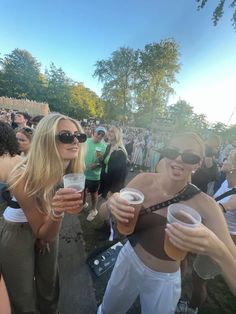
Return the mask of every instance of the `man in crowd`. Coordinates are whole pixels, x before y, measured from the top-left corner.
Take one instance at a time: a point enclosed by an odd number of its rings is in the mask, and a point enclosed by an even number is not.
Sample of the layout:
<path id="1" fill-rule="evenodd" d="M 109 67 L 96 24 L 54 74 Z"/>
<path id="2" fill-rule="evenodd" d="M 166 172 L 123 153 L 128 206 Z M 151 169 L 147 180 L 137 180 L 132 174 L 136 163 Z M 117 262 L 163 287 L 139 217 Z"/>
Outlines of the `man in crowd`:
<path id="1" fill-rule="evenodd" d="M 86 199 L 86 191 L 90 193 L 91 197 L 91 208 L 86 220 L 91 221 L 95 218 L 98 213 L 96 206 L 98 201 L 98 191 L 100 183 L 101 167 L 100 160 L 106 149 L 106 145 L 104 141 L 104 137 L 106 133 L 106 129 L 101 126 L 96 128 L 94 133 L 92 137 L 87 139 L 87 147 L 85 161 L 86 165 L 86 169 L 85 176 L 86 174 L 85 195 L 85 201 Z M 86 202 L 84 208 L 86 208 L 88 205 Z"/>
<path id="2" fill-rule="evenodd" d="M 23 128 L 27 127 L 27 124 L 30 119 L 30 117 L 28 113 L 24 112 L 17 112 L 14 117 L 14 123 L 16 124 L 16 128 L 22 129 Z"/>

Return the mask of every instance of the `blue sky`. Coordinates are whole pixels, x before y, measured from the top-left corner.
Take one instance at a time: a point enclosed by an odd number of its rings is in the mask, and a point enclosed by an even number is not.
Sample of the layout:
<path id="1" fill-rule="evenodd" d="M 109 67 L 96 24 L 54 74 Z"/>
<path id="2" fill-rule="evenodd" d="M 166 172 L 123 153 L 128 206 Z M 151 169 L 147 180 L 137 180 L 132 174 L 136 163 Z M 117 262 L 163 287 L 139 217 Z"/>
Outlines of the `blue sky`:
<path id="1" fill-rule="evenodd" d="M 90 0 L 83 1 L 77 0 L 43 0 L 39 1 L 25 0 L 1 0 L 0 32 L 0 52 L 2 57 L 16 48 L 27 49 L 42 65 L 42 71 L 53 61 L 57 67 L 62 68 L 69 77 L 80 82 L 84 82 L 85 86 L 100 94 L 101 86 L 93 76 L 95 61 L 109 58 L 112 52 L 120 47 L 143 48 L 146 44 L 159 41 L 166 38 L 174 38 L 180 47 L 182 68 L 177 77 L 179 84 L 174 85 L 176 93 L 170 100 L 170 104 L 181 98 L 186 100 L 193 106 L 196 113 L 205 113 L 209 121 L 220 121 L 226 123 L 236 123 L 236 113 L 230 118 L 236 105 L 235 89 L 236 85 L 236 33 L 231 25 L 230 19 L 233 12 L 227 8 L 217 27 L 212 26 L 211 15 L 219 0 L 208 0 L 208 4 L 203 10 L 197 11 L 197 5 L 195 0 Z"/>

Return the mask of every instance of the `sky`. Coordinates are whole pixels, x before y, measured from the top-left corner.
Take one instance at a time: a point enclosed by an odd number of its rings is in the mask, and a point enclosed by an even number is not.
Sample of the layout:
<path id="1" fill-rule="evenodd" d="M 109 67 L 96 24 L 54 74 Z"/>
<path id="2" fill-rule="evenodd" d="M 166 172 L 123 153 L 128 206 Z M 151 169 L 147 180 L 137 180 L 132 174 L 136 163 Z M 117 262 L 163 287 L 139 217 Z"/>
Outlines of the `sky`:
<path id="1" fill-rule="evenodd" d="M 213 26 L 211 19 L 213 11 L 219 0 L 209 0 L 205 8 L 198 11 L 196 0 L 73 0 L 43 0 L 39 1 L 25 0 L 1 0 L 0 35 L 0 56 L 11 53 L 15 48 L 26 49 L 41 63 L 41 72 L 53 62 L 57 67 L 61 67 L 68 77 L 80 82 L 100 95 L 102 86 L 93 76 L 96 61 L 110 58 L 113 51 L 123 47 L 129 47 L 135 49 L 143 49 L 146 44 L 159 42 L 163 39 L 172 38 L 178 43 L 181 55 L 180 59 L 181 69 L 176 78 L 178 82 L 172 86 L 176 92 L 169 100 L 169 104 L 174 104 L 180 99 L 186 100 L 193 107 L 193 111 L 198 114 L 205 114 L 208 121 L 213 123 L 218 121 L 227 124 L 236 124 L 236 32 L 231 25 L 232 9 L 226 8 L 223 17 L 217 26 Z"/>

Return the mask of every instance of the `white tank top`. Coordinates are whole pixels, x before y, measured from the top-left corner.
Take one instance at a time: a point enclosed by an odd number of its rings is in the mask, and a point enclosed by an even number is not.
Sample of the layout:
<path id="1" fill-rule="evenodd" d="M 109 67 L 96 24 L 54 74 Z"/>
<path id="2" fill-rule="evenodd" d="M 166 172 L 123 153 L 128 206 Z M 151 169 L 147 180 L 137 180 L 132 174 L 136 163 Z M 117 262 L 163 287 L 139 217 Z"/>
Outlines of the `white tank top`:
<path id="1" fill-rule="evenodd" d="M 236 235 L 236 210 L 232 210 L 228 211 L 224 214 L 228 227 L 229 233 L 235 235 Z M 215 198 L 220 195 L 232 189 L 228 187 L 228 183 L 226 179 L 222 184 L 221 186 L 215 194 L 214 197 Z M 217 202 L 219 202 L 223 204 L 229 200 L 232 196 L 233 195 L 230 195 Z"/>
<path id="2" fill-rule="evenodd" d="M 9 206 L 4 210 L 3 216 L 6 221 L 15 222 L 28 222 L 28 221 L 25 215 L 23 210 L 20 208 L 18 208 L 16 209 Z M 12 200 L 14 201 L 18 201 L 13 197 Z"/>

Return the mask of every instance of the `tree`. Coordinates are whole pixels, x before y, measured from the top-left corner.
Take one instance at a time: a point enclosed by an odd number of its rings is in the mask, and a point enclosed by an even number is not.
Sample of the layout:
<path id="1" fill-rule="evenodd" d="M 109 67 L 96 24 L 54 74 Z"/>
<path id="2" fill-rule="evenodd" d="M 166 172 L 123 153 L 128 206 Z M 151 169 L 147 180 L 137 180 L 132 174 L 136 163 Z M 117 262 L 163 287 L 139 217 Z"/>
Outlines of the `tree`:
<path id="1" fill-rule="evenodd" d="M 180 67 L 179 60 L 179 53 L 178 46 L 174 40 L 168 39 L 167 40 L 163 40 L 159 43 L 154 43 L 146 45 L 143 50 L 139 51 L 138 79 L 136 86 L 136 92 L 137 96 L 136 103 L 141 114 L 148 114 L 151 121 L 158 117 L 163 116 L 169 95 L 174 92 L 171 86 L 176 81 L 175 76 L 179 71 Z"/>
<path id="2" fill-rule="evenodd" d="M 45 75 L 48 82 L 47 95 L 47 100 L 49 104 L 51 111 L 62 112 L 60 113 L 68 114 L 68 109 L 67 107 L 70 101 L 70 87 L 71 81 L 66 75 L 62 68 L 56 68 L 55 64 L 51 62 L 49 70 L 45 70 Z"/>
<path id="3" fill-rule="evenodd" d="M 122 114 L 126 115 L 131 112 L 132 104 L 132 93 L 134 86 L 138 56 L 137 52 L 132 49 L 123 47 L 113 52 L 111 57 L 107 60 L 103 60 L 97 61 L 95 65 L 96 67 L 94 74 L 94 78 L 95 77 L 104 84 L 102 91 L 102 98 L 108 105 L 111 101 L 114 106 L 117 115 Z"/>
<path id="4" fill-rule="evenodd" d="M 33 100 L 42 101 L 43 95 L 40 91 L 43 87 L 42 82 L 40 78 L 40 64 L 28 51 L 19 49 L 15 49 L 9 54 L 4 57 L 1 61 L 2 71 L 1 75 L 2 85 L 1 92 L 1 96 L 5 96 L 19 98 L 27 98 Z"/>
<path id="5" fill-rule="evenodd" d="M 216 26 L 223 15 L 224 13 L 225 0 L 219 0 L 219 2 L 214 11 L 212 16 L 213 24 Z M 229 3 L 230 3 L 229 6 L 230 8 L 234 9 L 233 15 L 231 21 L 232 19 L 232 24 L 235 30 L 236 30 L 236 0 L 230 0 Z M 203 9 L 208 1 L 209 0 L 196 0 L 198 4 L 198 9 Z"/>
<path id="6" fill-rule="evenodd" d="M 102 118 L 104 114 L 104 105 L 100 98 L 92 91 L 84 86 L 83 83 L 76 83 L 70 86 L 70 101 L 68 107 L 69 114 L 80 120 L 82 118 L 87 118 L 93 116 L 93 117 Z"/>

